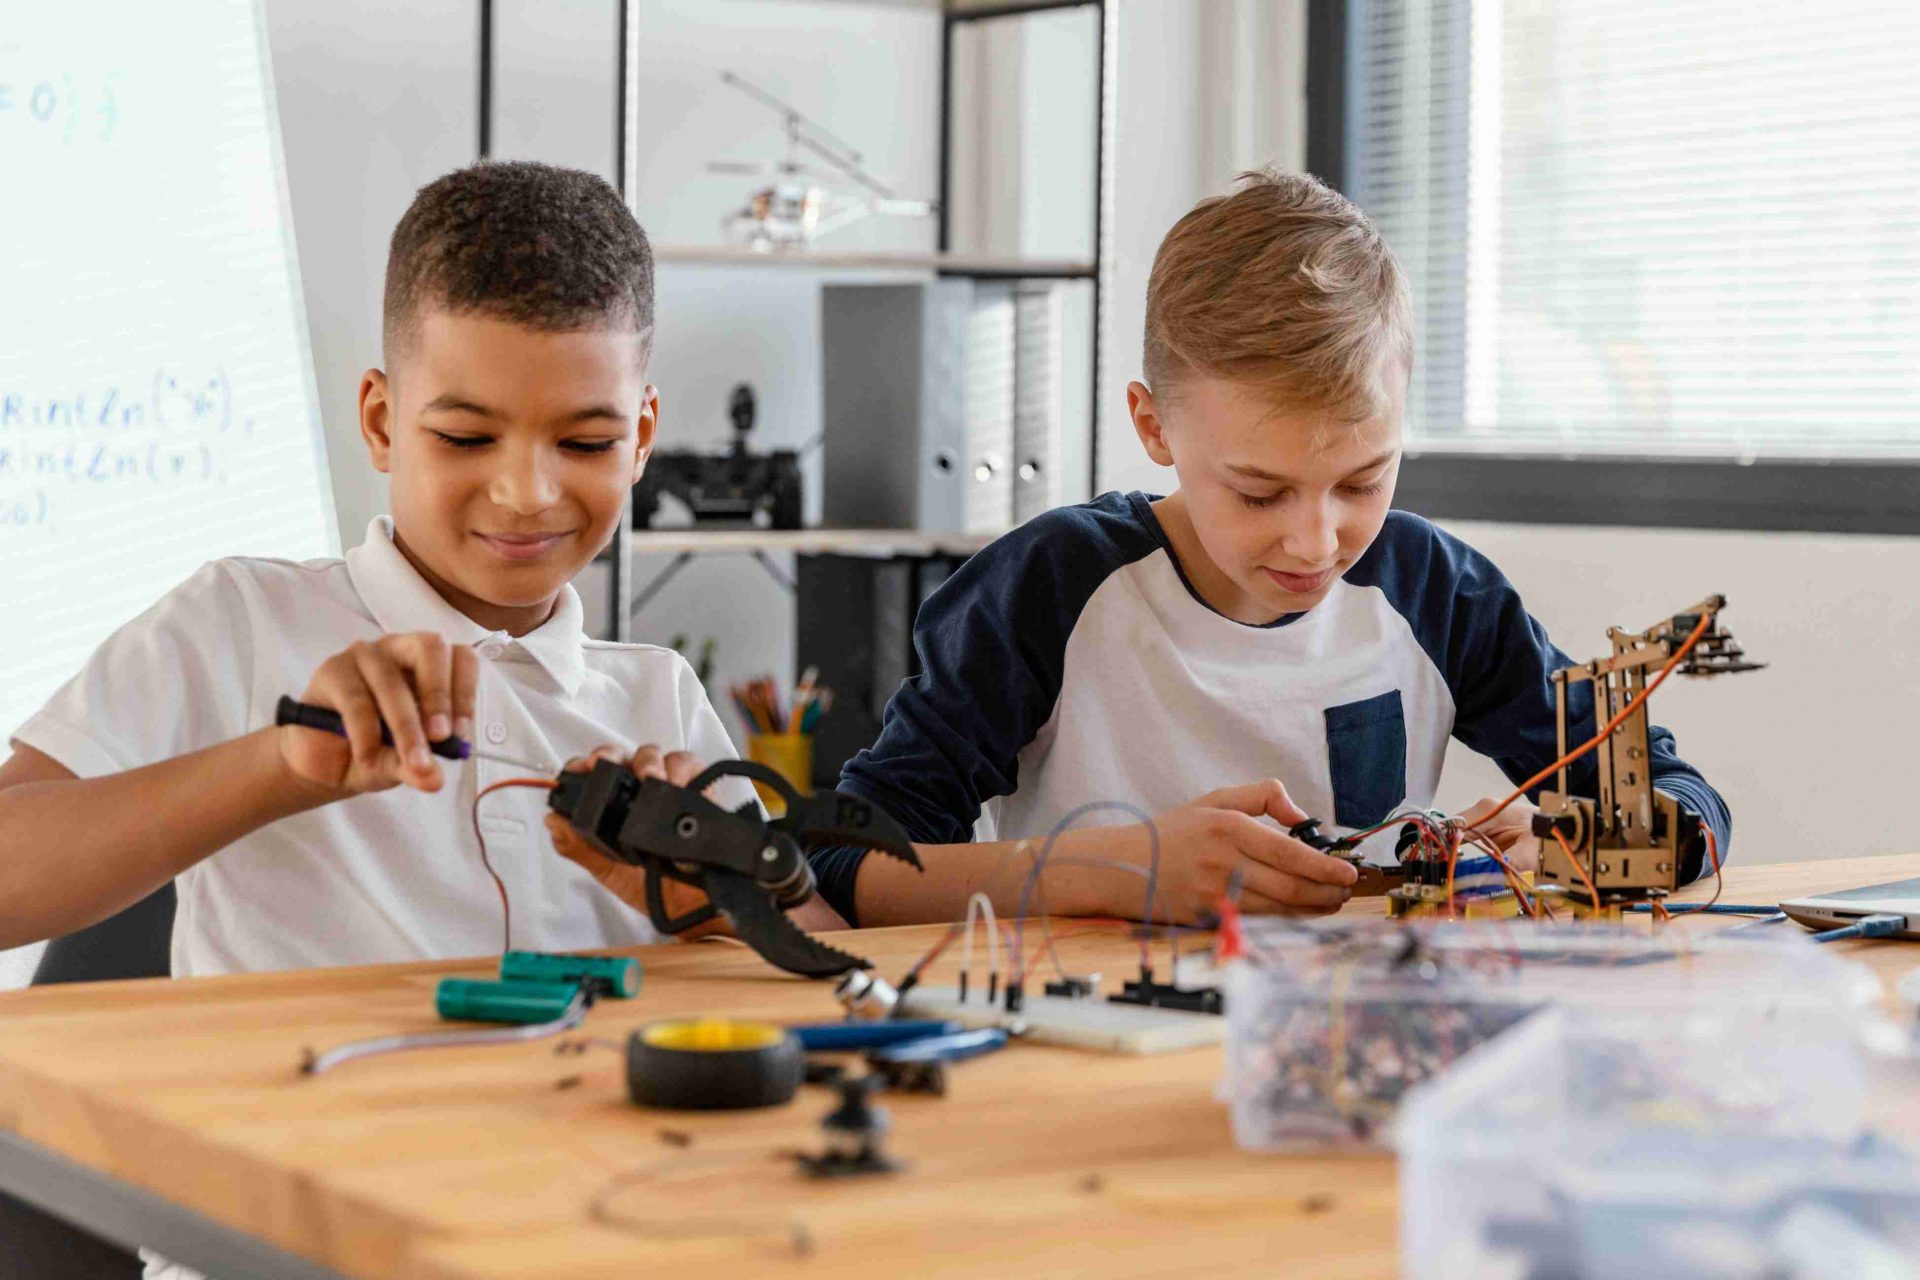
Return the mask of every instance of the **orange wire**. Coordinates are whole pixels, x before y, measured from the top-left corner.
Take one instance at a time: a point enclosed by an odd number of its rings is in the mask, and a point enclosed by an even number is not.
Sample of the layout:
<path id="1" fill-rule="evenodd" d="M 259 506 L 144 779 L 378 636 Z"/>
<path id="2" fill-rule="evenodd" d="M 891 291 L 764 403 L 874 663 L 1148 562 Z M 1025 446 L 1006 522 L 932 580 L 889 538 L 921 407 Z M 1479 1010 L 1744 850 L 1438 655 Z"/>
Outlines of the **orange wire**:
<path id="1" fill-rule="evenodd" d="M 1479 821 L 1484 825 L 1524 796 L 1528 790 L 1598 747 L 1622 723 L 1649 698 L 1694 647 L 1703 634 L 1713 615 L 1703 611 L 1698 622 L 1683 644 L 1666 663 L 1656 677 L 1590 740 L 1562 757 L 1524 782 Z M 1450 860 L 1447 887 L 1447 907 L 1449 916 L 1453 911 L 1454 866 L 1458 855 L 1457 841 Z M 1590 878 L 1574 858 L 1576 867 L 1586 879 L 1597 910 L 1599 898 Z M 1555 834 L 1572 859 L 1572 851 L 1556 829 Z M 1597 699 L 1599 684 L 1595 681 Z"/>
<path id="2" fill-rule="evenodd" d="M 1717 840 L 1711 826 L 1702 818 L 1702 825 L 1708 844 L 1708 850 L 1715 877 L 1715 891 L 1706 905 L 1710 907 L 1719 901 L 1724 883 L 1721 863 L 1717 850 Z"/>
<path id="3" fill-rule="evenodd" d="M 1591 897 L 1594 909 L 1598 911 L 1600 905 L 1597 889 L 1585 867 L 1575 855 L 1570 845 L 1556 826 L 1551 832 L 1556 840 L 1585 883 Z"/>
<path id="4" fill-rule="evenodd" d="M 1448 873 L 1446 887 L 1445 909 L 1449 919 L 1455 915 L 1455 877 L 1458 859 L 1458 841 L 1450 836 L 1448 851 Z"/>
<path id="5" fill-rule="evenodd" d="M 1517 899 L 1531 919 L 1537 914 L 1531 898 L 1524 892 L 1518 873 L 1495 846 L 1492 840 L 1476 827 L 1472 829 L 1476 845 L 1481 848 L 1499 865 Z M 1451 849 L 1448 872 L 1446 910 L 1450 919 L 1455 913 L 1454 879 L 1458 861 L 1461 829 L 1448 824 L 1451 835 Z"/>
<path id="6" fill-rule="evenodd" d="M 475 796 L 470 814 L 472 826 L 479 847 L 480 857 L 484 868 L 492 880 L 499 896 L 503 915 L 503 954 L 511 950 L 511 904 L 504 882 L 491 863 L 484 836 L 479 823 L 480 801 L 493 792 L 509 787 L 532 787 L 551 791 L 558 785 L 553 779 L 524 777 L 503 779 L 480 789 Z"/>
<path id="7" fill-rule="evenodd" d="M 1480 821 L 1484 825 L 1524 796 L 1528 790 L 1596 748 L 1627 718 L 1644 703 L 1694 647 L 1714 615 L 1703 611 L 1700 620 L 1682 646 L 1668 661 L 1655 678 L 1596 734 L 1590 741 L 1570 752 L 1523 783 Z M 1599 685 L 1596 680 L 1596 698 Z"/>

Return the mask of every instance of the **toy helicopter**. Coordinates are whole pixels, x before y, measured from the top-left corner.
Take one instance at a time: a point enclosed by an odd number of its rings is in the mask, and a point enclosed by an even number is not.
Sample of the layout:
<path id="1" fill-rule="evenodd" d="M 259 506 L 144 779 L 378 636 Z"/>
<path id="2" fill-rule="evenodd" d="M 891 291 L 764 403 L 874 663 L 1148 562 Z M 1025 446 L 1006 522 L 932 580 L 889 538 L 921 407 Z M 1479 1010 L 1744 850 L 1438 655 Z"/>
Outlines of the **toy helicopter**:
<path id="1" fill-rule="evenodd" d="M 721 71 L 721 82 L 780 114 L 785 132 L 785 153 L 777 162 L 767 163 L 716 161 L 709 164 L 710 171 L 755 176 L 772 175 L 772 181 L 752 192 L 744 205 L 722 219 L 723 232 L 730 238 L 762 251 L 802 249 L 817 239 L 875 215 L 922 218 L 931 216 L 937 208 L 932 202 L 902 198 L 888 184 L 865 169 L 861 153 L 780 98 L 731 71 Z M 814 179 L 802 153 L 808 153 L 859 189 L 859 194 L 843 194 Z"/>

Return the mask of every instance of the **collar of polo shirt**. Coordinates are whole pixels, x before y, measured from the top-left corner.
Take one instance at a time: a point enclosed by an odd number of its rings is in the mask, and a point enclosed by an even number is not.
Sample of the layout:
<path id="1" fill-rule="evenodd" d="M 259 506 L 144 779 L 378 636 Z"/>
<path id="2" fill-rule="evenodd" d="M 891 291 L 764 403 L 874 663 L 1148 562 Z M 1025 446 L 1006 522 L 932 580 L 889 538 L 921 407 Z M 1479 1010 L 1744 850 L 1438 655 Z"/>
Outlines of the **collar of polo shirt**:
<path id="1" fill-rule="evenodd" d="M 583 606 L 572 584 L 563 586 L 550 619 L 532 632 L 518 638 L 484 628 L 449 604 L 415 569 L 394 544 L 392 518 L 384 515 L 372 519 L 365 540 L 344 557 L 352 583 L 380 626 L 388 633 L 432 631 L 455 644 L 478 646 L 488 643 L 517 645 L 543 667 L 569 697 L 576 694 L 585 675 Z"/>

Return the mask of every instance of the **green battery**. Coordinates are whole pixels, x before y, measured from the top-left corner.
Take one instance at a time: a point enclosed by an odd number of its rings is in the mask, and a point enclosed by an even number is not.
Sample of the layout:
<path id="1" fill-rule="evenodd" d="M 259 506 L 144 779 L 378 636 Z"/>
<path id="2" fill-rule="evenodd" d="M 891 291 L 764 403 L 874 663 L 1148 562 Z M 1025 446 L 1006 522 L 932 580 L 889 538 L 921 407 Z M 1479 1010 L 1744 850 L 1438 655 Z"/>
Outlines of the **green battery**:
<path id="1" fill-rule="evenodd" d="M 515 951 L 502 955 L 500 974 L 502 982 L 564 983 L 576 985 L 584 981 L 594 981 L 597 993 L 624 999 L 636 996 L 640 988 L 641 970 L 638 961 L 629 957 L 578 956 Z"/>
<path id="2" fill-rule="evenodd" d="M 561 1018 L 580 993 L 578 986 L 572 983 L 519 981 L 497 982 L 452 978 L 440 980 L 436 992 L 436 1011 L 444 1020 L 528 1024 L 550 1022 Z"/>

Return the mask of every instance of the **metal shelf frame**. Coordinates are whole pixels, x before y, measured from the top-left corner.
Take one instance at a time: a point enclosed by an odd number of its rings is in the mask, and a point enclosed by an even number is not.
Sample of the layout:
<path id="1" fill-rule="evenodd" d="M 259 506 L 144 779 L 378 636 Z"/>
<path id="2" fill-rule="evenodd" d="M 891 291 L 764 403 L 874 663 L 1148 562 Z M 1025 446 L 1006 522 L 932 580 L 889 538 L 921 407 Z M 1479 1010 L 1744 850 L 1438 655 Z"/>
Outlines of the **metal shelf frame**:
<path id="1" fill-rule="evenodd" d="M 941 24 L 940 114 L 938 179 L 939 207 L 937 250 L 933 255 L 863 255 L 825 251 L 817 259 L 804 255 L 756 255 L 769 267 L 807 266 L 852 269 L 924 268 L 943 276 L 983 279 L 1086 279 L 1092 288 L 1089 415 L 1086 423 L 1089 493 L 1099 492 L 1099 411 L 1106 319 L 1105 292 L 1111 265 L 1110 240 L 1113 210 L 1114 102 L 1117 50 L 1117 0 L 888 0 L 893 7 L 939 13 Z M 1092 262 L 992 260 L 953 252 L 951 242 L 954 36 L 963 24 L 1012 19 L 1060 10 L 1091 8 L 1097 16 L 1095 175 Z M 617 0 L 614 174 L 620 195 L 626 197 L 636 184 L 635 161 L 628 144 L 635 104 L 630 88 L 630 71 L 637 61 L 635 9 L 644 0 Z M 478 157 L 485 160 L 492 151 L 494 0 L 478 0 Z M 633 594 L 632 537 L 618 536 L 610 550 L 610 637 L 621 642 L 631 639 Z M 744 257 L 737 262 L 718 248 L 667 249 L 661 260 L 706 261 L 752 267 L 764 264 Z M 872 0 L 811 0 L 816 3 L 876 3 Z"/>
<path id="2" fill-rule="evenodd" d="M 1098 425 L 1103 354 L 1104 280 L 1112 258 L 1107 248 L 1111 225 L 1113 89 L 1117 51 L 1117 0 L 1031 0 L 1025 3 L 946 3 L 942 9 L 937 250 L 943 254 L 952 252 L 951 233 L 954 52 L 954 38 L 959 26 L 978 22 L 1020 18 L 1059 10 L 1092 8 L 1096 15 L 1098 60 L 1096 82 L 1095 175 L 1093 241 L 1090 374 L 1091 384 L 1087 425 L 1089 497 L 1099 493 L 1099 444 Z M 993 278 L 1020 278 L 1016 272 L 994 273 Z"/>

